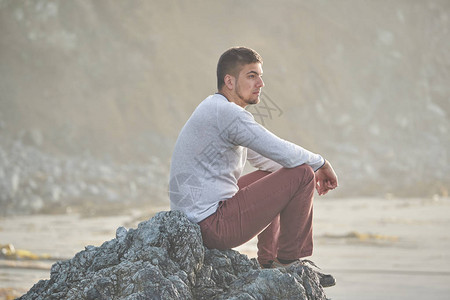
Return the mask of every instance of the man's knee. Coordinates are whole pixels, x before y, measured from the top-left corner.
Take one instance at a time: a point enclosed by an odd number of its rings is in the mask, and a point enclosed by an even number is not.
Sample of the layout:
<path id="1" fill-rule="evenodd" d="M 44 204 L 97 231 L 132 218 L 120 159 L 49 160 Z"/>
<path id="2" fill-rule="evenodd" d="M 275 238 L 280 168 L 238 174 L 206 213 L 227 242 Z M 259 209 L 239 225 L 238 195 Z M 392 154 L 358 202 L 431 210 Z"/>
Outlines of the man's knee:
<path id="1" fill-rule="evenodd" d="M 306 180 L 306 181 L 310 181 L 314 179 L 315 175 L 314 171 L 311 166 L 304 164 L 301 165 L 294 168 L 295 169 L 298 171 L 300 177 Z"/>

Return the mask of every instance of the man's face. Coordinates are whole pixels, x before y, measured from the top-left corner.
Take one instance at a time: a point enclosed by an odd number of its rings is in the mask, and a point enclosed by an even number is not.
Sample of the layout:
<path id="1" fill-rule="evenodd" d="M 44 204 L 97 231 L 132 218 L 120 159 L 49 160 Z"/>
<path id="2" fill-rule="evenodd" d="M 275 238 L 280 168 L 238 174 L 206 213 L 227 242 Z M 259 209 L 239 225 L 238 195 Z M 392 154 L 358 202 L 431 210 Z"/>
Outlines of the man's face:
<path id="1" fill-rule="evenodd" d="M 244 65 L 235 81 L 234 91 L 236 96 L 238 97 L 238 105 L 244 107 L 251 104 L 256 104 L 260 101 L 260 97 L 261 89 L 264 85 L 262 78 L 263 71 L 261 63 L 254 63 L 250 64 Z"/>

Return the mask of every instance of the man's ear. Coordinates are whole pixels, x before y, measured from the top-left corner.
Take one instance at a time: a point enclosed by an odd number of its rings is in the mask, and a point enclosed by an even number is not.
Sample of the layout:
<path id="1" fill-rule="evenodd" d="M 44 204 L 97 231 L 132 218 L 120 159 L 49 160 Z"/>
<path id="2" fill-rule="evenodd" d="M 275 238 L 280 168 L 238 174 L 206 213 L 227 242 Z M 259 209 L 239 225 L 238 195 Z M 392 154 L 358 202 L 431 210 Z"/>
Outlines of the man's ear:
<path id="1" fill-rule="evenodd" d="M 226 74 L 224 78 L 224 83 L 229 90 L 233 90 L 235 82 L 235 78 L 232 75 Z"/>

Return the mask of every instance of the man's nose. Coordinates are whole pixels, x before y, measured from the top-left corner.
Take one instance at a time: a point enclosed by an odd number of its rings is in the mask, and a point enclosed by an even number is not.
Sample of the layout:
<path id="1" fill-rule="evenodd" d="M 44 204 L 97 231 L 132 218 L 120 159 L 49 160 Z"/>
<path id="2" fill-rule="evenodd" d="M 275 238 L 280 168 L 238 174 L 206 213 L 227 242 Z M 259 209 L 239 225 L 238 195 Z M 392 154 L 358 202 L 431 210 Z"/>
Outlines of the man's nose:
<path id="1" fill-rule="evenodd" d="M 258 86 L 260 87 L 264 87 L 265 85 L 263 80 L 260 76 L 259 79 Z"/>

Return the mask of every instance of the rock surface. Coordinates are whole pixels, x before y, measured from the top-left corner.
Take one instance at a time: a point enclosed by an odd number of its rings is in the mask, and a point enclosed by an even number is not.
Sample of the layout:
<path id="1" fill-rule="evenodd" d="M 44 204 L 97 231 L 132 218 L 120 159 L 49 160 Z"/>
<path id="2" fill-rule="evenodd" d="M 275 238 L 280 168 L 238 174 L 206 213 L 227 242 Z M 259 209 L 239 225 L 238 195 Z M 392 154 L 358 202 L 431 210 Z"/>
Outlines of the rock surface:
<path id="1" fill-rule="evenodd" d="M 287 270 L 273 269 L 260 269 L 256 261 L 233 250 L 220 251 L 207 249 L 203 245 L 199 226 L 190 222 L 183 213 L 175 211 L 158 213 L 154 218 L 139 224 L 137 229 L 117 228 L 116 238 L 106 242 L 99 247 L 87 246 L 85 250 L 78 253 L 70 260 L 57 262 L 51 267 L 51 276 L 49 280 L 41 280 L 19 299 L 166 299 L 299 299 L 318 300 L 326 297 L 314 271 L 307 266 L 295 266 Z"/>

